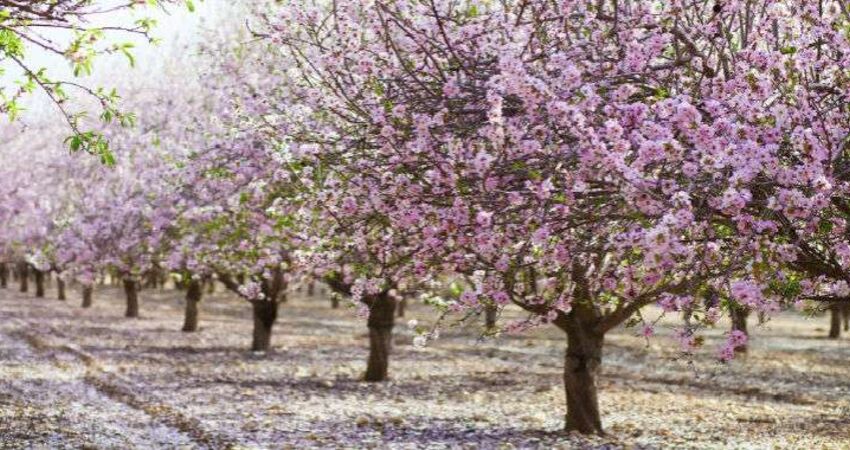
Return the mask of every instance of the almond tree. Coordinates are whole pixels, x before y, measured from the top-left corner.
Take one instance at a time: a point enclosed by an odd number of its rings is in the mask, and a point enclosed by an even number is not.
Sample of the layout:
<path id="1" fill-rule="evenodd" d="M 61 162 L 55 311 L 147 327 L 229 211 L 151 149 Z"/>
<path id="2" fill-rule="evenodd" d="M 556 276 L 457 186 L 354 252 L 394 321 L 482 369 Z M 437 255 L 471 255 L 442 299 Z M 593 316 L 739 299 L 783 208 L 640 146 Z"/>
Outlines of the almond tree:
<path id="1" fill-rule="evenodd" d="M 567 407 L 566 428 L 586 433 L 602 433 L 596 385 L 605 334 L 616 326 L 639 319 L 641 307 L 657 302 L 667 310 L 700 309 L 699 322 L 712 324 L 730 305 L 768 314 L 799 293 L 790 274 L 801 261 L 795 251 L 774 211 L 789 209 L 817 218 L 822 211 L 818 179 L 831 174 L 810 155 L 820 150 L 808 136 L 831 142 L 825 159 L 844 151 L 846 114 L 824 92 L 840 100 L 845 84 L 847 13 L 840 2 L 776 1 L 687 2 L 539 0 L 481 2 L 376 0 L 369 10 L 340 2 L 287 2 L 266 15 L 266 29 L 257 34 L 271 41 L 291 66 L 277 95 L 276 133 L 312 170 L 303 177 L 315 183 L 329 172 L 345 178 L 336 184 L 341 198 L 354 182 L 370 189 L 354 189 L 349 208 L 367 217 L 363 208 L 386 221 L 384 228 L 415 235 L 407 264 L 425 274 L 453 273 L 477 277 L 476 288 L 463 293 L 453 307 L 463 311 L 513 304 L 531 313 L 529 320 L 511 329 L 552 322 L 567 338 L 564 374 Z M 741 332 L 731 332 L 719 355 L 725 360 L 747 340 Z M 677 336 L 686 352 L 698 343 L 692 327 L 683 327 Z M 788 180 L 800 183 L 800 188 L 782 195 Z M 777 191 L 759 192 L 765 178 Z M 724 301 L 698 301 L 717 295 Z"/>

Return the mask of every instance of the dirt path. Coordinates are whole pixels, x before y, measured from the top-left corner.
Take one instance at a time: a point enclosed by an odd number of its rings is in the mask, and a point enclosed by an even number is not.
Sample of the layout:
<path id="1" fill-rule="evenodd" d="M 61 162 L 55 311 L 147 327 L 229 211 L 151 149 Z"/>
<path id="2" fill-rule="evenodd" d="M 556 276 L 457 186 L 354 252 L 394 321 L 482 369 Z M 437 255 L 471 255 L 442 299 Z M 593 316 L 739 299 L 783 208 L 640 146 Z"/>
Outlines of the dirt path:
<path id="1" fill-rule="evenodd" d="M 200 448 L 188 434 L 166 424 L 145 412 L 113 398 L 98 381 L 105 379 L 105 374 L 92 367 L 71 350 L 45 344 L 41 337 L 27 329 L 28 323 L 18 319 L 4 318 L 0 327 L 0 448 L 74 448 L 121 449 L 172 448 L 189 449 Z"/>
<path id="2" fill-rule="evenodd" d="M 822 340 L 824 322 L 786 314 L 761 327 L 755 326 L 750 354 L 725 365 L 717 363 L 712 349 L 722 338 L 725 327 L 707 333 L 707 348 L 690 362 L 681 360 L 664 336 L 671 321 L 658 328 L 661 335 L 648 345 L 631 330 L 617 330 L 607 339 L 600 386 L 603 421 L 610 434 L 600 439 L 561 434 L 564 402 L 560 376 L 565 339 L 558 331 L 545 327 L 526 335 L 479 341 L 477 325 L 447 330 L 425 349 L 414 349 L 408 318 L 427 324 L 435 317 L 429 309 L 413 303 L 396 328 L 390 382 L 375 385 L 358 381 L 366 360 L 366 325 L 348 308 L 330 309 L 327 299 L 291 295 L 274 329 L 274 353 L 259 356 L 246 350 L 250 339 L 250 307 L 222 291 L 203 300 L 200 332 L 181 333 L 182 293 L 174 290 L 144 290 L 141 295 L 142 319 L 124 320 L 121 291 L 108 287 L 97 290 L 93 309 L 78 308 L 79 294 L 71 290 L 68 302 L 36 298 L 0 289 L 0 440 L 8 449 L 30 445 L 52 448 L 208 448 L 261 449 L 359 448 L 436 449 L 474 448 L 657 449 L 850 449 L 850 339 Z"/>

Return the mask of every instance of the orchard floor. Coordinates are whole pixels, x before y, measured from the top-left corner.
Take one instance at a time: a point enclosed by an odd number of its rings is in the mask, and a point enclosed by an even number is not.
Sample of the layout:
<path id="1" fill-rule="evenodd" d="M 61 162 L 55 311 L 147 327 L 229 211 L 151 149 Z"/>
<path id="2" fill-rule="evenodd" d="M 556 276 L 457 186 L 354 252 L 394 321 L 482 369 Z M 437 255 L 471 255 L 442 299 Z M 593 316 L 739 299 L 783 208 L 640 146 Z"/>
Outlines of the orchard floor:
<path id="1" fill-rule="evenodd" d="M 631 330 L 617 330 L 607 337 L 599 397 L 608 436 L 588 438 L 560 433 L 565 399 L 560 381 L 565 338 L 554 328 L 542 328 L 524 335 L 481 341 L 475 325 L 452 328 L 423 349 L 414 349 L 408 319 L 428 324 L 436 317 L 424 307 L 411 306 L 396 330 L 390 382 L 375 385 L 358 381 L 365 365 L 367 345 L 365 322 L 344 305 L 334 311 L 325 297 L 307 298 L 293 292 L 274 329 L 274 353 L 259 356 L 248 351 L 251 322 L 249 305 L 220 290 L 202 302 L 201 331 L 182 334 L 182 293 L 174 290 L 144 290 L 141 294 L 142 319 L 123 319 L 123 300 L 118 288 L 102 287 L 95 292 L 95 307 L 81 310 L 78 291 L 70 290 L 68 302 L 57 301 L 51 288 L 44 300 L 9 289 L 0 291 L 0 448 L 152 449 L 157 448 L 543 448 L 615 449 L 619 448 L 850 449 L 850 339 L 824 340 L 828 319 L 784 315 L 754 329 L 750 353 L 726 365 L 712 358 L 724 328 L 708 332 L 706 349 L 691 359 L 680 359 L 665 324 L 649 343 Z"/>

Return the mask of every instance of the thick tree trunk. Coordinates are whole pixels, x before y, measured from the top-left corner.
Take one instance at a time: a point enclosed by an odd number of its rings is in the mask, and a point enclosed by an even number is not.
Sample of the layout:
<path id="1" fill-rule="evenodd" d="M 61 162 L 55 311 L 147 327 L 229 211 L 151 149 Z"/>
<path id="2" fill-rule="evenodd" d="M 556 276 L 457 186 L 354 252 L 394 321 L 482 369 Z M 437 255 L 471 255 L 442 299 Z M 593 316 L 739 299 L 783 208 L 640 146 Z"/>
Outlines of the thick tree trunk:
<path id="1" fill-rule="evenodd" d="M 0 288 L 7 288 L 8 285 L 9 271 L 8 265 L 5 263 L 0 263 Z"/>
<path id="2" fill-rule="evenodd" d="M 496 327 L 497 315 L 498 310 L 495 305 L 485 306 L 485 328 L 490 331 Z"/>
<path id="3" fill-rule="evenodd" d="M 396 302 L 388 293 L 375 295 L 369 302 L 369 314 L 368 321 L 370 348 L 367 368 L 364 379 L 371 382 L 387 381 L 389 360 L 392 344 L 392 330 L 394 326 Z"/>
<path id="4" fill-rule="evenodd" d="M 37 269 L 33 269 L 36 287 L 35 297 L 42 298 L 45 296 L 45 275 L 43 271 Z"/>
<path id="5" fill-rule="evenodd" d="M 26 263 L 18 263 L 18 272 L 20 284 L 20 292 L 24 293 L 28 292 L 29 286 L 29 265 Z"/>
<path id="6" fill-rule="evenodd" d="M 265 352 L 271 349 L 272 328 L 277 318 L 278 310 L 278 303 L 275 301 L 252 301 L 253 309 L 254 323 L 252 345 L 251 347 L 252 351 L 260 351 Z"/>
<path id="7" fill-rule="evenodd" d="M 732 306 L 730 309 L 731 329 L 734 330 L 741 331 L 748 336 L 747 323 L 748 316 L 750 315 L 750 309 L 736 306 Z M 735 348 L 735 352 L 740 353 L 746 353 L 749 347 L 745 344 Z"/>
<path id="8" fill-rule="evenodd" d="M 203 291 L 201 282 L 197 280 L 190 280 L 186 294 L 186 302 L 184 318 L 184 323 L 182 331 L 187 332 L 192 332 L 197 331 L 199 318 L 199 307 L 198 305 L 202 298 Z"/>
<path id="9" fill-rule="evenodd" d="M 61 277 L 57 277 L 57 299 L 62 301 L 66 300 L 65 283 L 65 282 Z"/>
<path id="10" fill-rule="evenodd" d="M 582 327 L 571 327 L 567 330 L 567 348 L 563 375 L 566 397 L 567 408 L 565 428 L 568 431 L 576 431 L 583 434 L 603 434 L 597 392 L 597 377 L 602 358 L 603 336 L 580 329 Z"/>
<path id="11" fill-rule="evenodd" d="M 82 308 L 91 308 L 93 301 L 92 302 L 93 293 L 93 286 L 85 285 L 82 288 Z"/>
<path id="12" fill-rule="evenodd" d="M 839 338 L 841 333 L 842 319 L 842 315 L 841 306 L 837 304 L 833 304 L 830 308 L 831 321 L 830 325 L 830 329 L 828 337 L 831 339 L 835 339 Z"/>
<path id="13" fill-rule="evenodd" d="M 130 278 L 125 278 L 123 282 L 126 299 L 126 306 L 125 317 L 130 318 L 139 318 L 139 313 L 138 288 L 139 283 L 135 280 Z"/>

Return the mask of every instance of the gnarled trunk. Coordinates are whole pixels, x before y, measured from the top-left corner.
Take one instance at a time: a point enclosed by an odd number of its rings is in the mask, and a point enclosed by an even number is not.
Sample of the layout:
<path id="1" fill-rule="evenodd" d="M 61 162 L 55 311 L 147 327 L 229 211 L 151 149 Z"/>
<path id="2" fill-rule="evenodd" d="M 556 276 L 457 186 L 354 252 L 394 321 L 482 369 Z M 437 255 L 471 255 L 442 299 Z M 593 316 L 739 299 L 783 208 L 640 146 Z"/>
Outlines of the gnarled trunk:
<path id="1" fill-rule="evenodd" d="M 9 272 L 8 265 L 5 263 L 0 263 L 0 288 L 7 288 L 8 284 Z"/>
<path id="2" fill-rule="evenodd" d="M 62 301 L 66 300 L 65 283 L 65 282 L 61 277 L 57 277 L 57 299 Z"/>
<path id="3" fill-rule="evenodd" d="M 92 302 L 93 292 L 93 286 L 89 285 L 84 285 L 82 288 L 82 302 L 81 306 L 84 308 L 88 308 L 92 306 L 93 300 Z"/>
<path id="4" fill-rule="evenodd" d="M 733 305 L 730 309 L 731 329 L 743 332 L 745 335 L 749 336 L 747 328 L 747 319 L 751 312 L 749 308 L 736 306 Z M 745 344 L 735 348 L 735 352 L 742 353 L 746 353 L 748 349 L 747 345 Z"/>
<path id="5" fill-rule="evenodd" d="M 831 321 L 829 335 L 827 336 L 831 339 L 836 339 L 840 337 L 842 321 L 842 317 L 841 305 L 837 304 L 833 304 L 830 308 Z"/>
<path id="6" fill-rule="evenodd" d="M 139 318 L 138 284 L 140 284 L 135 280 L 131 278 L 124 278 L 123 283 L 126 300 L 126 306 L 125 317 L 130 318 Z"/>
<path id="7" fill-rule="evenodd" d="M 43 271 L 37 269 L 33 269 L 36 288 L 35 296 L 42 299 L 45 295 L 45 275 Z"/>
<path id="8" fill-rule="evenodd" d="M 28 292 L 29 280 L 29 265 L 24 262 L 18 264 L 18 273 L 20 284 L 20 292 L 24 293 Z"/>
<path id="9" fill-rule="evenodd" d="M 268 351 L 271 347 L 272 328 L 277 318 L 278 310 L 278 303 L 275 301 L 256 300 L 252 302 L 253 310 L 254 323 L 252 345 L 251 347 L 252 351 Z"/>
<path id="10" fill-rule="evenodd" d="M 603 434 L 597 392 L 597 378 L 602 356 L 602 350 L 604 337 L 587 330 L 583 330 L 581 326 L 567 327 L 567 347 L 565 359 L 563 379 L 565 388 L 567 408 L 565 428 L 568 431 L 577 431 L 584 434 Z"/>
<path id="11" fill-rule="evenodd" d="M 192 279 L 189 283 L 186 294 L 186 302 L 183 327 L 181 331 L 188 332 L 192 332 L 197 331 L 199 318 L 199 309 L 198 305 L 202 298 L 202 285 L 200 281 Z"/>
<path id="12" fill-rule="evenodd" d="M 381 293 L 366 300 L 369 307 L 368 327 L 369 331 L 370 348 L 367 369 L 364 377 L 365 381 L 378 382 L 387 380 L 389 360 L 392 344 L 392 330 L 394 326 L 396 302 L 394 298 L 386 293 Z"/>

